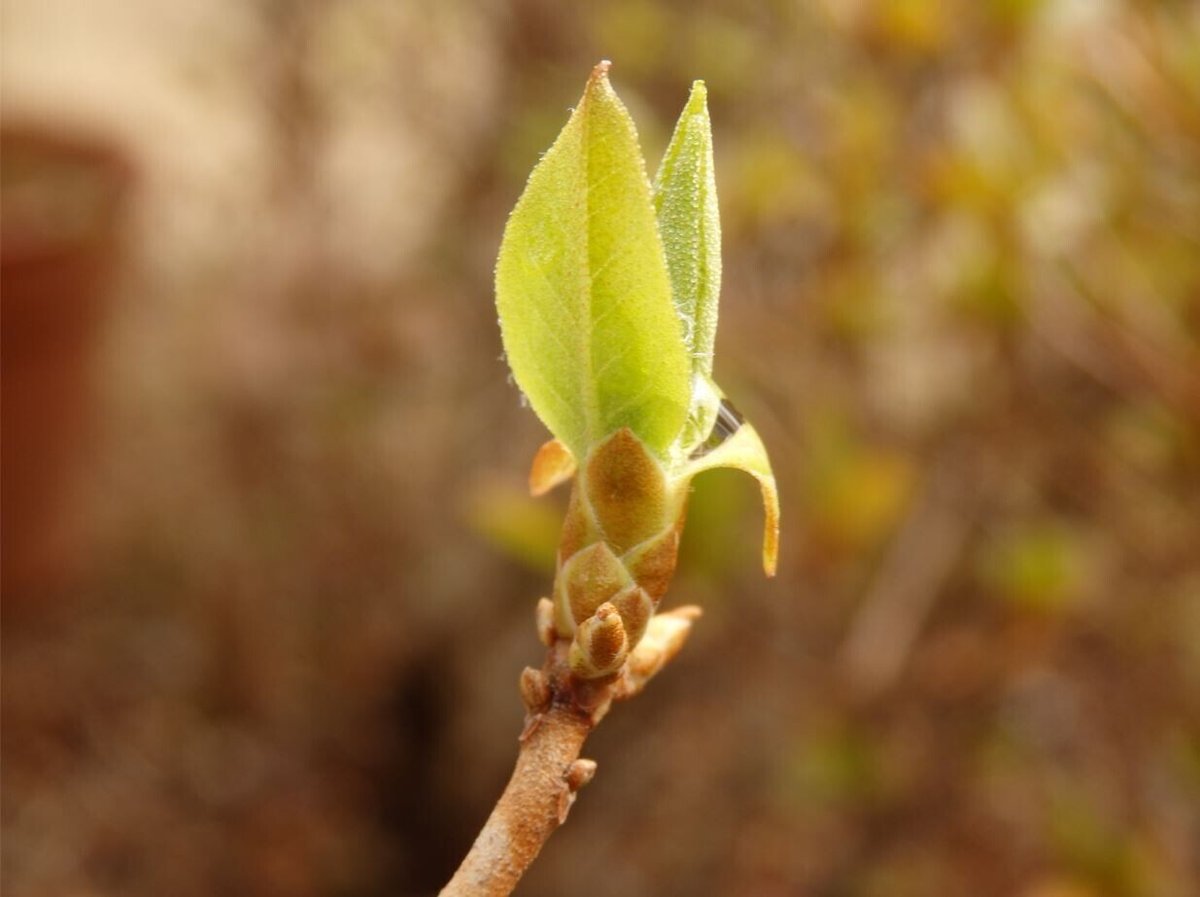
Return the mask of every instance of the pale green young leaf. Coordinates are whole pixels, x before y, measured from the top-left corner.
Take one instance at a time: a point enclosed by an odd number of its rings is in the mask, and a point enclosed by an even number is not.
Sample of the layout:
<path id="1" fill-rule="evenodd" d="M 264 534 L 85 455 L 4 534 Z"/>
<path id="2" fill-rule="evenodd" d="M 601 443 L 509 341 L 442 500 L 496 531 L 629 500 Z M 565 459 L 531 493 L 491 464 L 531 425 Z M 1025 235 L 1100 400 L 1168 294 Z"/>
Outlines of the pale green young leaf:
<path id="1" fill-rule="evenodd" d="M 684 338 L 694 372 L 711 379 L 721 277 L 721 235 L 714 170 L 711 128 L 706 102 L 706 88 L 702 81 L 696 80 L 655 178 L 654 203 L 671 279 L 673 300 L 684 327 Z"/>
<path id="2" fill-rule="evenodd" d="M 763 547 L 763 565 L 767 576 L 774 576 L 777 565 L 779 529 L 779 500 L 775 479 L 765 447 L 756 431 L 751 425 L 744 423 L 727 439 L 707 454 L 693 460 L 679 472 L 679 480 L 688 480 L 704 471 L 719 468 L 735 468 L 749 473 L 758 480 L 762 496 L 765 517 Z"/>
<path id="3" fill-rule="evenodd" d="M 689 402 L 688 363 L 681 326 L 672 306 L 670 280 L 633 121 L 609 84 L 605 62 L 594 69 L 582 99 L 559 136 L 535 168 L 507 224 L 496 268 L 496 295 L 505 352 L 517 383 L 547 427 L 579 458 L 606 435 L 627 426 L 655 452 L 665 454 L 684 422 Z"/>

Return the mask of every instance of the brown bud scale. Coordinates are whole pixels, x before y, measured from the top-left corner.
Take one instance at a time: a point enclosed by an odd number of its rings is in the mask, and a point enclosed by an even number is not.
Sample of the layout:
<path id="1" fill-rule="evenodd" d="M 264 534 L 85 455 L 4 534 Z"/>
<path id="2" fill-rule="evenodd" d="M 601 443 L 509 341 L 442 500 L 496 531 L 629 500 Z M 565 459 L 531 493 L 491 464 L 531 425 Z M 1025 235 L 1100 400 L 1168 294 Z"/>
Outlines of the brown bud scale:
<path id="1" fill-rule="evenodd" d="M 598 679 L 618 673 L 645 633 L 651 619 L 674 574 L 688 489 L 669 480 L 660 462 L 630 430 L 624 428 L 597 445 L 581 463 L 575 477 L 559 548 L 559 567 L 553 594 L 553 628 L 558 638 L 572 638 L 569 656 L 572 673 L 581 680 Z"/>

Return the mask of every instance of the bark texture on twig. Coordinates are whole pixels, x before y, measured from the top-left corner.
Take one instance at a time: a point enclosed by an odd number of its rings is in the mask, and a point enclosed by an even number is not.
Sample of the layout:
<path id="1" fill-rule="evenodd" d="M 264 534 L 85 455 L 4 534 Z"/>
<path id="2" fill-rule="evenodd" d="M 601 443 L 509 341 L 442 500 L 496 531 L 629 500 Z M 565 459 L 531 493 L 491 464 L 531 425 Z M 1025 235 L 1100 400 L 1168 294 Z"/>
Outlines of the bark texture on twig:
<path id="1" fill-rule="evenodd" d="M 554 638 L 549 646 L 542 670 L 527 668 L 520 677 L 520 692 L 528 714 L 514 771 L 503 793 L 457 872 L 441 893 L 441 897 L 502 897 L 509 894 L 548 838 L 566 818 L 576 791 L 590 780 L 596 764 L 578 758 L 585 739 L 612 700 L 612 683 L 580 683 L 571 676 L 567 660 L 568 643 Z"/>
<path id="2" fill-rule="evenodd" d="M 520 690 L 528 712 L 514 771 L 498 802 L 457 872 L 441 893 L 441 897 L 504 897 L 510 893 L 551 834 L 564 822 L 578 790 L 594 776 L 596 764 L 579 756 L 588 734 L 615 701 L 634 697 L 679 652 L 700 609 L 690 605 L 653 617 L 644 638 L 620 674 L 603 681 L 582 680 L 571 674 L 568 658 L 569 641 L 552 638 L 543 670 L 526 669 L 521 675 Z"/>
<path id="3" fill-rule="evenodd" d="M 557 706 L 547 711 L 522 743 L 513 774 L 504 792 L 462 864 L 442 893 L 443 897 L 508 895 L 548 838 L 564 819 L 573 794 L 571 784 L 582 784 L 572 770 L 592 725 L 590 718 L 571 707 Z"/>

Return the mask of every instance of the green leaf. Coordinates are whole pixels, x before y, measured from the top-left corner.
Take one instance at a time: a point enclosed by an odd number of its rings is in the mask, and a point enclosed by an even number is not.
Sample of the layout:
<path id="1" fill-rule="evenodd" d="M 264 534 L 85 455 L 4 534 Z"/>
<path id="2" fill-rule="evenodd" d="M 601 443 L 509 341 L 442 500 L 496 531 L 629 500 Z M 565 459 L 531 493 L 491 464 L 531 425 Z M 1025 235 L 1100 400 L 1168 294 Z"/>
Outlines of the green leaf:
<path id="1" fill-rule="evenodd" d="M 496 268 L 496 296 L 505 351 L 514 377 L 540 418 L 577 458 L 586 457 L 590 446 L 626 425 L 656 453 L 664 455 L 684 423 L 689 402 L 688 361 L 680 325 L 672 305 L 670 281 L 633 121 L 609 84 L 606 61 L 595 68 L 581 100 L 560 135 L 535 168 L 507 224 Z"/>
<path id="2" fill-rule="evenodd" d="M 719 468 L 733 468 L 742 470 L 754 476 L 759 482 L 765 514 L 763 550 L 763 565 L 767 576 L 775 576 L 777 565 L 779 529 L 779 501 L 776 483 L 765 447 L 755 429 L 750 424 L 743 424 L 729 438 L 708 453 L 691 461 L 680 473 L 680 479 L 689 479 L 704 471 Z"/>
<path id="3" fill-rule="evenodd" d="M 706 102 L 706 89 L 703 81 L 696 81 L 678 122 L 655 179 L 654 203 L 671 279 L 673 300 L 684 327 L 684 339 L 694 373 L 711 378 L 721 278 L 721 235 L 714 169 L 711 128 Z"/>
<path id="4" fill-rule="evenodd" d="M 673 302 L 683 324 L 685 345 L 691 362 L 692 392 L 688 419 L 680 436 L 680 454 L 685 456 L 707 437 L 715 421 L 721 394 L 711 379 L 721 277 L 721 242 L 719 212 L 715 181 L 711 129 L 706 102 L 706 89 L 702 81 L 695 81 L 656 176 L 654 202 L 672 283 Z"/>

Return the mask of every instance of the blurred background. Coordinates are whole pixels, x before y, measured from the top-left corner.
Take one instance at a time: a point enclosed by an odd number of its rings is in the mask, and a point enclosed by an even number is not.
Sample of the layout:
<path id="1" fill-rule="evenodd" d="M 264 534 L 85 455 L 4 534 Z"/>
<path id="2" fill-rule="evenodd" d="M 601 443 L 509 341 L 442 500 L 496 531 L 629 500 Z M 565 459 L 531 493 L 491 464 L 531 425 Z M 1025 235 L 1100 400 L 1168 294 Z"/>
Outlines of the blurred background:
<path id="1" fill-rule="evenodd" d="M 717 472 L 699 479 L 672 599 L 707 611 L 686 651 L 642 698 L 614 710 L 586 747 L 601 770 L 518 891 L 527 895 L 1187 897 L 1200 878 L 1200 6 L 1183 0 L 820 0 L 765 3 L 319 0 L 4 0 L 0 22 L 3 144 L 3 892 L 12 897 L 63 895 L 412 895 L 436 893 L 467 849 L 510 772 L 522 716 L 516 676 L 539 657 L 532 607 L 548 587 L 565 494 L 534 502 L 524 494 L 528 461 L 546 435 L 505 377 L 490 277 L 505 216 L 601 57 L 635 117 L 653 171 L 693 78 L 707 80 L 714 127 L 726 263 L 716 375 L 770 447 L 785 512 L 780 576 L 764 581 L 757 561 L 761 514 L 751 479 Z"/>

